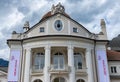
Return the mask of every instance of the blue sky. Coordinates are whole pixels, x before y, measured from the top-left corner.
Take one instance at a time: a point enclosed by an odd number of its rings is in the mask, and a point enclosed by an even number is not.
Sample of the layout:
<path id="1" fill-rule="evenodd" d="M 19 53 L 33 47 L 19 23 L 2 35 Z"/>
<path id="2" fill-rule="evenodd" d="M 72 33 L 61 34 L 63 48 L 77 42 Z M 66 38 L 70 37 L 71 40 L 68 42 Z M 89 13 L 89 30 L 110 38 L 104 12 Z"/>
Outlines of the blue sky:
<path id="1" fill-rule="evenodd" d="M 94 33 L 96 33 L 100 32 L 100 19 L 105 19 L 106 24 L 107 28 L 107 32 L 109 40 L 113 38 L 114 37 L 118 36 L 118 34 L 120 34 L 120 13 L 120 0 L 0 0 L 0 44 L 0 58 L 9 59 L 9 48 L 6 43 L 6 40 L 10 38 L 11 36 L 12 31 L 23 32 L 23 30 L 22 28 L 25 21 L 29 21 L 30 22 L 30 26 L 32 26 L 37 23 L 46 12 L 50 11 L 52 4 L 58 4 L 58 2 L 61 2 L 62 5 L 64 5 L 66 13 L 70 15 L 71 17 L 72 18 L 84 26 L 90 31 Z"/>

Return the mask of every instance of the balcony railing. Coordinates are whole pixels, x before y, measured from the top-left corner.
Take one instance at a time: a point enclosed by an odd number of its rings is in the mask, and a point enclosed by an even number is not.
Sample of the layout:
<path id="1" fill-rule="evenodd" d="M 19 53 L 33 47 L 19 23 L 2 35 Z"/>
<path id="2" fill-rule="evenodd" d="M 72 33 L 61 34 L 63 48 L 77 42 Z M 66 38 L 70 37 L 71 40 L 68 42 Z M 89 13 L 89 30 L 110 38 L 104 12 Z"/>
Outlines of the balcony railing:
<path id="1" fill-rule="evenodd" d="M 71 69 L 71 67 L 67 65 L 60 66 L 56 65 L 50 65 L 52 66 L 48 67 L 49 72 L 52 73 L 58 73 L 56 74 L 60 73 L 64 74 L 65 73 L 70 73 Z M 32 65 L 32 70 L 31 70 L 33 75 L 36 74 L 43 74 L 44 67 L 42 67 L 38 65 L 34 65 L 33 67 Z M 87 68 L 85 67 L 78 67 L 76 68 L 75 66 L 75 71 L 77 75 L 87 75 Z"/>
<path id="2" fill-rule="evenodd" d="M 77 75 L 87 75 L 87 68 L 85 67 L 82 67 L 75 69 Z"/>
<path id="3" fill-rule="evenodd" d="M 38 65 L 34 65 L 32 68 L 32 72 L 33 72 L 36 73 L 34 72 L 38 73 L 42 73 L 44 68 L 43 66 Z"/>
<path id="4" fill-rule="evenodd" d="M 68 73 L 70 71 L 70 67 L 67 65 L 60 66 L 56 65 L 51 65 L 50 68 L 50 72 L 55 73 L 60 73 L 60 72 L 64 73 Z"/>

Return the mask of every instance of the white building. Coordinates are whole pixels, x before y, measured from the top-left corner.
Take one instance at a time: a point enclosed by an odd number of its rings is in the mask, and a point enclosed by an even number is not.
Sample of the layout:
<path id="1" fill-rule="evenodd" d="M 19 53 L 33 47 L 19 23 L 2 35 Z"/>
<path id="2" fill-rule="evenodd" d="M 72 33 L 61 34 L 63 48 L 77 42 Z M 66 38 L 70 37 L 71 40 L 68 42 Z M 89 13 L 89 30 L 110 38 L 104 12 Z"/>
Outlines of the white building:
<path id="1" fill-rule="evenodd" d="M 0 82 L 7 82 L 7 67 L 0 67 Z"/>
<path id="2" fill-rule="evenodd" d="M 102 82 L 102 76 L 99 75 L 103 72 L 106 73 L 105 79 L 106 77 L 107 79 L 108 81 L 103 81 L 105 82 L 109 82 L 108 72 L 106 54 L 106 49 L 107 37 L 105 21 L 102 19 L 100 25 L 101 23 L 101 29 L 102 31 L 98 34 L 91 33 L 91 32 L 87 30 L 84 26 L 80 24 L 76 21 L 72 19 L 69 15 L 65 13 L 65 9 L 59 2 L 59 4 L 55 6 L 53 5 L 50 11 L 44 15 L 40 21 L 32 27 L 30 29 L 29 22 L 25 22 L 23 29 L 24 29 L 24 33 L 17 33 L 14 31 L 11 38 L 7 40 L 8 46 L 9 44 L 11 54 L 10 59 L 9 69 L 8 76 L 8 81 L 28 82 Z M 98 61 L 98 57 L 100 57 L 99 60 L 103 57 L 105 57 L 106 60 L 104 60 L 103 65 L 104 69 L 100 72 L 100 68 L 99 64 L 102 63 Z M 96 55 L 102 52 L 103 52 L 105 56 L 100 56 L 96 57 L 98 56 Z M 102 70 L 102 65 L 101 68 Z"/>

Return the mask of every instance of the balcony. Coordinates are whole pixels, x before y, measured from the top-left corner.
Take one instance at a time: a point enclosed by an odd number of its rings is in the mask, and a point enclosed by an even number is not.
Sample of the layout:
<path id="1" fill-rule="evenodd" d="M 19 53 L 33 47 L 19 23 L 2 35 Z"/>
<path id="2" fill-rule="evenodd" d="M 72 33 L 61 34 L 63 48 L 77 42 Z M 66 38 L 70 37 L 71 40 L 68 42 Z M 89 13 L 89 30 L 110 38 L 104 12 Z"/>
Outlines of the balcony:
<path id="1" fill-rule="evenodd" d="M 85 67 L 78 67 L 80 68 L 75 68 L 76 75 L 80 75 L 85 76 L 87 75 L 87 68 Z"/>
<path id="2" fill-rule="evenodd" d="M 43 74 L 43 71 L 44 67 L 43 66 L 35 65 L 33 66 L 32 67 L 31 74 L 34 75 L 39 75 Z"/>
<path id="3" fill-rule="evenodd" d="M 70 72 L 70 67 L 67 65 L 62 66 L 60 67 L 56 65 L 51 65 L 50 67 L 50 71 L 49 69 L 50 73 L 57 74 L 62 74 L 60 73 L 65 74 Z"/>

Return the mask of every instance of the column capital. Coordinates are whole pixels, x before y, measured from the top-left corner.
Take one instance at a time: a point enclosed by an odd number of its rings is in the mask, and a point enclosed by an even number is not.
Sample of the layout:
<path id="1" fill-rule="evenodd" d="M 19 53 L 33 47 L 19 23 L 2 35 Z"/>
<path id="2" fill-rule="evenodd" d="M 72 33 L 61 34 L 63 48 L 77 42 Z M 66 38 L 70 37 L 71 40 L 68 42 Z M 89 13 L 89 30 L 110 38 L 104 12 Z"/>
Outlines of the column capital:
<path id="1" fill-rule="evenodd" d="M 74 49 L 75 48 L 71 45 L 70 45 L 66 48 L 70 49 Z"/>
<path id="2" fill-rule="evenodd" d="M 91 50 L 91 48 L 86 48 L 86 52 L 90 52 Z"/>
<path id="3" fill-rule="evenodd" d="M 31 48 L 27 48 L 24 50 L 28 51 L 31 51 Z"/>
<path id="4" fill-rule="evenodd" d="M 46 50 L 50 50 L 51 48 L 51 46 L 47 45 L 43 48 Z"/>

